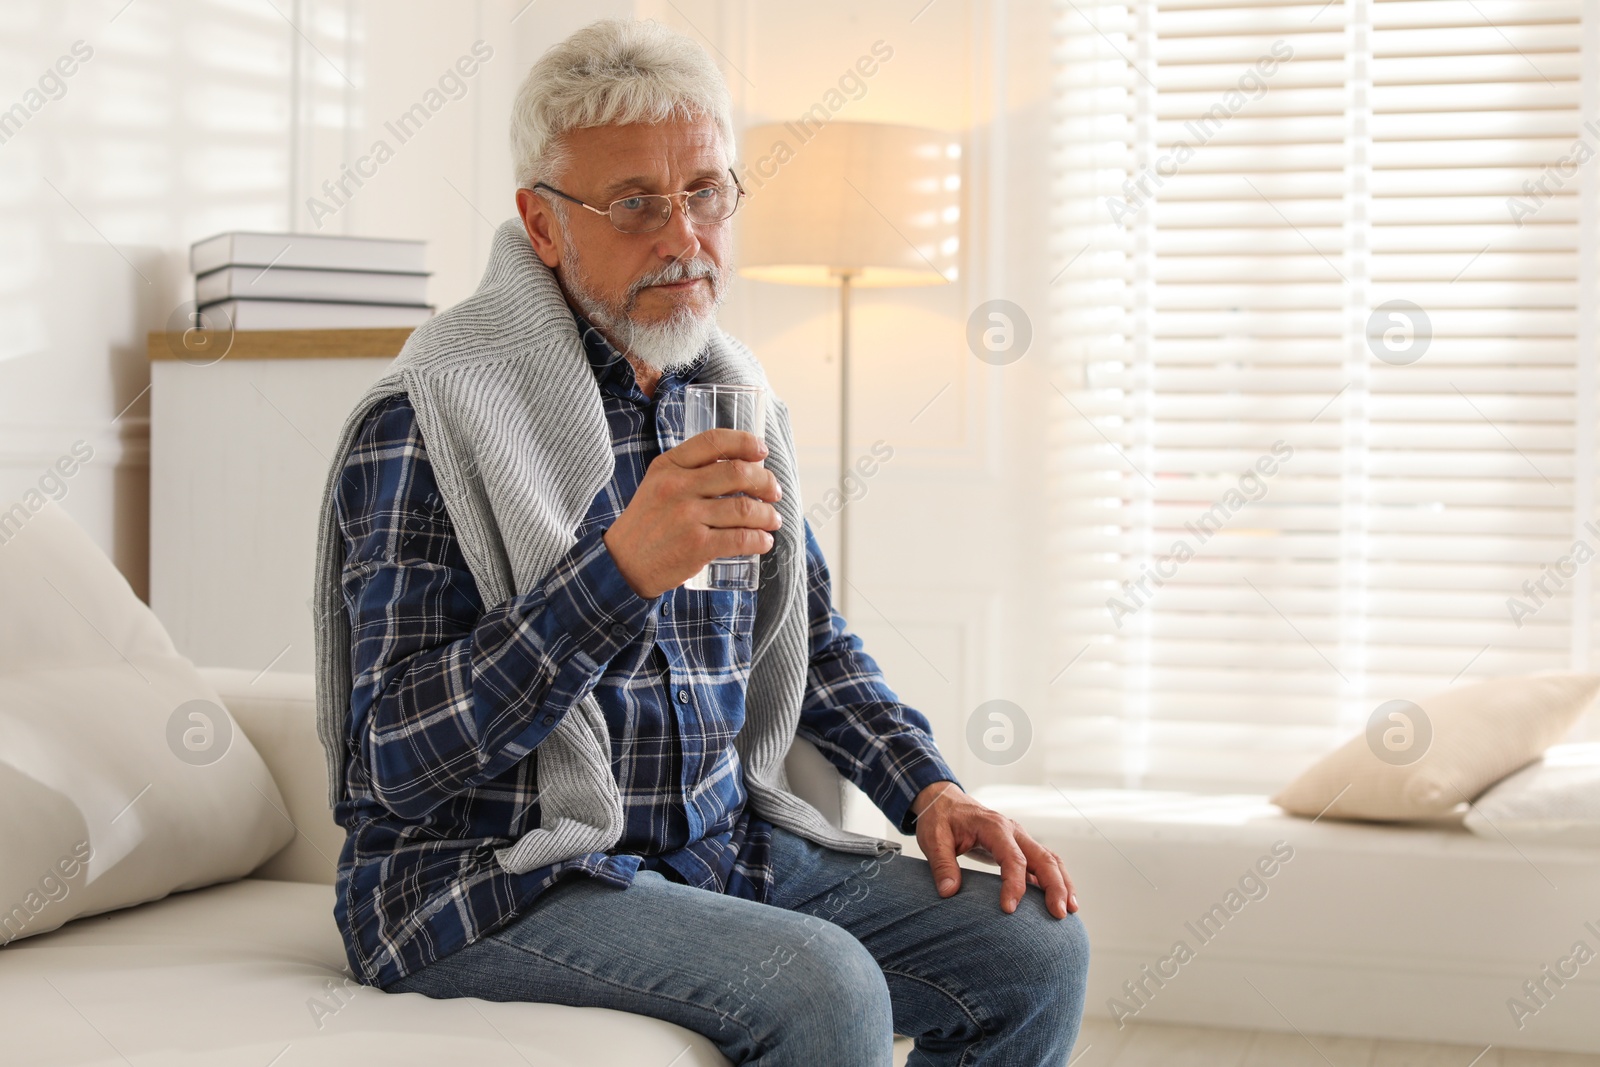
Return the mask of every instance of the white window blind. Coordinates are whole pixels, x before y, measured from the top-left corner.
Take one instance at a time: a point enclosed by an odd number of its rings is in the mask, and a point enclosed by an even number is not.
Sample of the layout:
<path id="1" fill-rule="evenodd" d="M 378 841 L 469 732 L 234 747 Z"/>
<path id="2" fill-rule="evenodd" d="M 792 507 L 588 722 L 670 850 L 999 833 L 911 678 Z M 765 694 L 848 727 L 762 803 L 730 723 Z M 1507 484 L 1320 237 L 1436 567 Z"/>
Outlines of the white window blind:
<path id="1" fill-rule="evenodd" d="M 1048 735 L 1047 772 L 1054 780 L 1161 788 L 1271 790 L 1364 726 L 1377 705 L 1489 676 L 1590 665 L 1595 566 L 1566 558 L 1579 541 L 1600 552 L 1594 512 L 1596 201 L 1600 124 L 1596 106 L 1595 13 L 1574 0 L 1344 2 L 1059 0 L 1055 12 L 1052 257 L 1065 267 L 1053 287 L 1054 575 L 1063 626 L 1086 650 L 1051 686 L 1059 705 Z"/>

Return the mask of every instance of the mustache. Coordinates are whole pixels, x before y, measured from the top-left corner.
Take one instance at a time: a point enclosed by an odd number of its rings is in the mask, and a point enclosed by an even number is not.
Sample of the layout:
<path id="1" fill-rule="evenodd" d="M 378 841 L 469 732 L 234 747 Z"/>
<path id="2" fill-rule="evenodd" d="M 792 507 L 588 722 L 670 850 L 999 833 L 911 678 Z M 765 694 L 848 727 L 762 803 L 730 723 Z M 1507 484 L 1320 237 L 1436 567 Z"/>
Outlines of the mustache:
<path id="1" fill-rule="evenodd" d="M 710 281 L 714 290 L 718 288 L 721 278 L 719 269 L 708 260 L 697 259 L 689 262 L 674 261 L 644 275 L 630 286 L 627 299 L 630 308 L 643 290 L 656 285 L 676 283 L 704 277 Z"/>

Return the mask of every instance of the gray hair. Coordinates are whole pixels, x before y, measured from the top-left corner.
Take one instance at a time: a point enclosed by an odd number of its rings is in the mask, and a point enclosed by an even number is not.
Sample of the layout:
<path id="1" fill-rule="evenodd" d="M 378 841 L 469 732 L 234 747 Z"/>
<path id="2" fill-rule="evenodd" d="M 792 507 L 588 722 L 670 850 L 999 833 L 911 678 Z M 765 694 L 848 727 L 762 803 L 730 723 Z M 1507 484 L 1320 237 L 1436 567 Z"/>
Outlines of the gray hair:
<path id="1" fill-rule="evenodd" d="M 719 70 L 698 43 L 653 21 L 600 19 L 548 49 L 533 66 L 519 88 L 512 106 L 510 138 L 516 184 L 521 189 L 555 178 L 571 160 L 563 135 L 572 129 L 705 118 L 715 121 L 731 162 L 736 146 L 728 88 Z"/>

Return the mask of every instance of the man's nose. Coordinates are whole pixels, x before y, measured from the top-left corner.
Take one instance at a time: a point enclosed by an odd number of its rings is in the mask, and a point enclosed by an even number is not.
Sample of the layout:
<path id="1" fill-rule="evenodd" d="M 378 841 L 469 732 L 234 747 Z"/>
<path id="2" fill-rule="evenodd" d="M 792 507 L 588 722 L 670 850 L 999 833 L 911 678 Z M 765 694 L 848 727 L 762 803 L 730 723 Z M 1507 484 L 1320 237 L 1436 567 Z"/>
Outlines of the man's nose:
<path id="1" fill-rule="evenodd" d="M 669 219 L 658 233 L 655 251 L 663 258 L 680 262 L 691 261 L 698 255 L 700 244 L 696 226 L 688 216 L 681 202 L 674 201 Z"/>

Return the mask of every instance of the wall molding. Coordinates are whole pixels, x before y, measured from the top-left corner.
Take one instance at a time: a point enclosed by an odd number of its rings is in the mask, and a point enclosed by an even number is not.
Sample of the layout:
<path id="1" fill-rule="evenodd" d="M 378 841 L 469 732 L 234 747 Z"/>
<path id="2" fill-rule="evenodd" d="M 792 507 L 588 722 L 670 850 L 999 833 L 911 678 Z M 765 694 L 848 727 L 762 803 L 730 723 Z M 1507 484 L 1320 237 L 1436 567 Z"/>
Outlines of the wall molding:
<path id="1" fill-rule="evenodd" d="M 860 636 L 864 628 L 873 635 L 869 643 L 863 634 L 866 651 L 883 666 L 892 642 L 894 658 L 918 671 L 913 687 L 905 669 L 893 671 L 885 664 L 885 681 L 909 704 L 929 716 L 942 752 L 956 774 L 975 786 L 988 782 L 987 768 L 970 756 L 965 744 L 966 717 L 986 699 L 1015 696 L 998 684 L 995 645 L 1000 636 L 1001 593 L 981 588 L 950 587 L 935 589 L 921 585 L 856 583 L 871 603 L 863 603 L 862 596 L 852 591 L 847 626 Z M 919 650 L 906 628 L 948 630 L 961 648 L 957 663 L 939 661 L 936 650 Z M 949 691 L 945 709 L 915 699 L 915 692 L 931 690 L 942 695 Z M 932 659 L 947 680 L 942 683 L 924 659 Z"/>
<path id="2" fill-rule="evenodd" d="M 69 451 L 74 441 L 85 440 L 95 449 L 94 463 L 124 468 L 148 468 L 150 460 L 150 418 L 145 415 L 124 415 L 115 422 L 96 420 L 65 420 L 43 423 L 0 423 L 0 469 L 43 470 Z"/>

